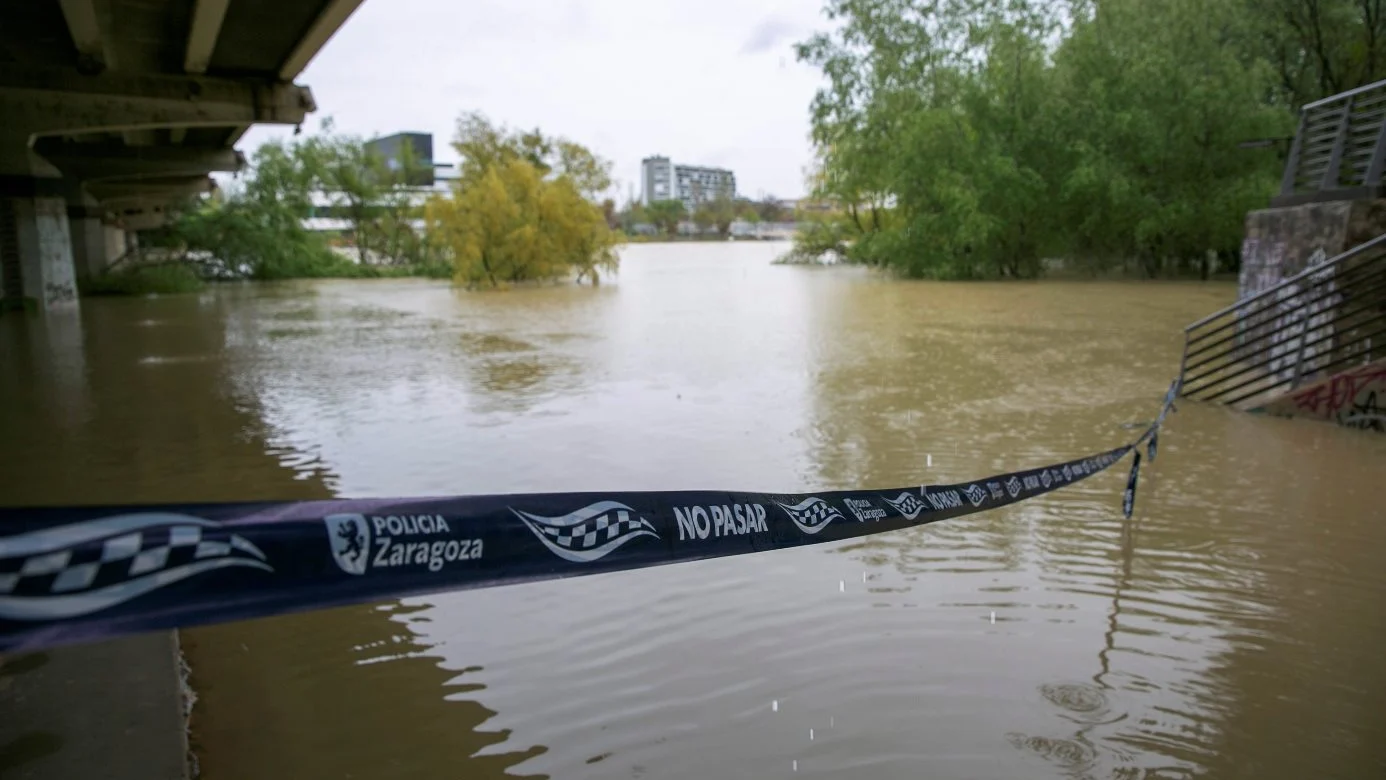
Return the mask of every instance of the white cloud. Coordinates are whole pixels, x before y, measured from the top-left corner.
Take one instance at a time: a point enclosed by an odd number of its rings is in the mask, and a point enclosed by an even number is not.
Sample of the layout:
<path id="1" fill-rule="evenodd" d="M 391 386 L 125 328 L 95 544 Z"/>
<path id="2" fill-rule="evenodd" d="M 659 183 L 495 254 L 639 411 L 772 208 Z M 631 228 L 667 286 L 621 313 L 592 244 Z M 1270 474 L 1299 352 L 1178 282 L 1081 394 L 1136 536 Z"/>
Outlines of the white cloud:
<path id="1" fill-rule="evenodd" d="M 658 3 L 624 0 L 367 0 L 297 80 L 312 87 L 320 110 L 304 131 L 316 130 L 319 119 L 331 115 L 338 131 L 370 136 L 406 130 L 432 132 L 439 160 L 456 159 L 448 145 L 458 113 L 478 109 L 496 121 L 574 138 L 614 162 L 623 195 L 632 185 L 638 194 L 639 160 L 656 153 L 684 162 L 733 168 L 742 194 L 755 197 L 764 192 L 792 198 L 803 193 L 803 167 L 809 162 L 808 107 L 820 74 L 794 61 L 791 44 L 823 26 L 818 0 L 698 0 Z M 288 135 L 289 128 L 252 128 L 240 146 L 247 151 L 268 138 Z"/>

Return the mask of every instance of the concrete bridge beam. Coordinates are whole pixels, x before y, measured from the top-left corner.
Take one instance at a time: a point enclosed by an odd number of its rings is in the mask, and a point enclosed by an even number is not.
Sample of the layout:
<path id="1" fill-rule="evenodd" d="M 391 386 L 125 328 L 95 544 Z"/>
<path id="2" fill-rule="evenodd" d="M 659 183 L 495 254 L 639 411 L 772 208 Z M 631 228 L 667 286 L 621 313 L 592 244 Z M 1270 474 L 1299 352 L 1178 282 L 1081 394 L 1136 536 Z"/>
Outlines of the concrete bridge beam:
<path id="1" fill-rule="evenodd" d="M 245 166 L 245 158 L 239 151 L 227 148 L 192 148 L 181 146 L 130 146 L 114 143 L 90 143 L 66 141 L 55 137 L 37 139 L 33 150 L 68 177 L 87 183 L 118 179 L 159 178 L 173 176 L 206 175 L 213 172 L 237 172 Z"/>
<path id="2" fill-rule="evenodd" d="M 91 77 L 63 68 L 4 64 L 0 66 L 0 102 L 11 125 L 21 125 L 32 134 L 47 135 L 103 131 L 114 132 L 152 128 L 247 125 L 256 123 L 299 124 L 316 106 L 309 88 L 285 82 L 272 83 L 202 76 L 106 72 Z"/>
<path id="3" fill-rule="evenodd" d="M 210 191 L 211 181 L 204 173 L 199 175 L 141 179 L 116 180 L 89 182 L 85 189 L 107 208 L 115 209 L 133 202 L 147 202 L 152 201 L 167 202 L 195 196 Z"/>
<path id="4" fill-rule="evenodd" d="M 165 201 L 147 201 L 133 200 L 107 205 L 109 212 L 119 225 L 128 233 L 129 241 L 133 241 L 138 231 L 154 229 L 166 225 L 171 217 L 173 209 L 171 204 Z"/>
<path id="5" fill-rule="evenodd" d="M 259 83 L 211 77 L 145 74 L 130 75 L 107 71 L 98 76 L 85 76 L 66 69 L 0 64 L 0 115 L 6 118 L 0 133 L 0 175 L 53 175 L 53 168 L 32 148 L 35 138 L 98 132 L 123 132 L 165 128 L 249 126 L 256 123 L 299 124 L 316 106 L 309 88 L 287 83 Z"/>

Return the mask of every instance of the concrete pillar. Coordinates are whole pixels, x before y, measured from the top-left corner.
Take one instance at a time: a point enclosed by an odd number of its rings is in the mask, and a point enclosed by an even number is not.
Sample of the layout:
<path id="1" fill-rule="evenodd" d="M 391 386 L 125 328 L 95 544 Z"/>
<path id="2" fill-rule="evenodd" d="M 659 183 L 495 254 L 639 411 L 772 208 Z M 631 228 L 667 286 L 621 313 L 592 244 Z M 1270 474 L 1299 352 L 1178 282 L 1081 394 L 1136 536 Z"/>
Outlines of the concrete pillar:
<path id="1" fill-rule="evenodd" d="M 10 290 L 14 258 L 4 257 L 4 265 L 11 266 L 7 274 L 5 296 L 17 298 L 16 293 L 33 301 L 42 310 L 72 308 L 78 305 L 72 247 L 66 201 L 60 195 L 6 196 L 7 203 L 0 213 L 10 221 L 13 238 L 9 251 L 17 250 L 19 291 Z"/>
<path id="2" fill-rule="evenodd" d="M 103 224 L 104 255 L 107 267 L 125 254 L 129 246 L 126 230 L 116 225 L 108 224 Z"/>
<path id="3" fill-rule="evenodd" d="M 101 219 L 99 210 L 86 206 L 69 204 L 67 211 L 71 236 L 73 258 L 76 274 L 80 279 L 100 274 L 109 264 L 112 258 L 107 255 L 106 235 Z"/>

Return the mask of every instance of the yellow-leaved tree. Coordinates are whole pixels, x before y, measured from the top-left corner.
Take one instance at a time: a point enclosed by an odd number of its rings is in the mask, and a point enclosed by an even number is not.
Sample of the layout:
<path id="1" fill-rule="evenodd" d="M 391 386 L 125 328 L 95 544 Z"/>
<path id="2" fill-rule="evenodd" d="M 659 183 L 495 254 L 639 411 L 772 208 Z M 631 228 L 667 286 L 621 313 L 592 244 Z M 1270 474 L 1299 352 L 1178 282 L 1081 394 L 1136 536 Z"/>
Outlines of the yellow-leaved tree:
<path id="1" fill-rule="evenodd" d="M 571 277 L 598 283 L 601 271 L 614 271 L 619 263 L 615 250 L 621 235 L 611 230 L 596 198 L 610 186 L 610 165 L 579 145 L 566 140 L 545 138 L 539 132 L 517 133 L 493 125 L 476 113 L 461 118 L 454 147 L 462 157 L 460 180 L 450 198 L 434 198 L 426 208 L 426 220 L 432 239 L 451 249 L 457 282 L 471 286 L 497 287 L 519 282 L 553 280 Z"/>

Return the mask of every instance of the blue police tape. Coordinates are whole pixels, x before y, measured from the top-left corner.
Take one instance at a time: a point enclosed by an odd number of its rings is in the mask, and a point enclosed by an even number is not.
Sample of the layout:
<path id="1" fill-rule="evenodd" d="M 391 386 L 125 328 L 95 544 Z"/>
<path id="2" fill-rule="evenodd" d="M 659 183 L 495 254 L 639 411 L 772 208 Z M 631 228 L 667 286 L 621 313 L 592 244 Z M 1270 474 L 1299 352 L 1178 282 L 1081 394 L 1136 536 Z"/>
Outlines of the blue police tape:
<path id="1" fill-rule="evenodd" d="M 432 498 L 365 499 L 123 507 L 0 509 L 0 651 L 27 650 L 145 631 L 212 623 L 415 595 L 576 576 L 832 542 L 921 525 L 1008 505 L 1078 482 L 1111 466 L 1153 434 L 1165 416 L 1161 416 L 1133 443 L 1078 460 L 951 485 L 791 494 L 699 491 L 531 494 Z M 1125 509 L 1135 500 L 1132 483 Z"/>

